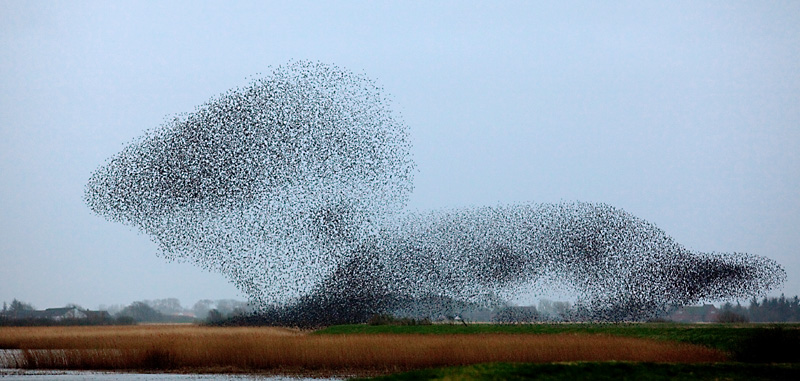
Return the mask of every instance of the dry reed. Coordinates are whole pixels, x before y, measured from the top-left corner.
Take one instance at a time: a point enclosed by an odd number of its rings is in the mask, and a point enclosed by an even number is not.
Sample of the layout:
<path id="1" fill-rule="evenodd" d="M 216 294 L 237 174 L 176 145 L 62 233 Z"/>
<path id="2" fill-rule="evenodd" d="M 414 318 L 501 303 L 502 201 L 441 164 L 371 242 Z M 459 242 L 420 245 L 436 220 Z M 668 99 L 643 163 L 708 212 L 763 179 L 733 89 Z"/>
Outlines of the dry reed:
<path id="1" fill-rule="evenodd" d="M 461 365 L 489 362 L 633 361 L 690 363 L 725 361 L 723 352 L 696 345 L 608 335 L 560 334 L 534 335 L 530 334 L 378 335 L 307 335 L 299 331 L 279 328 L 247 328 L 180 326 L 137 326 L 133 327 L 60 327 L 0 328 L 0 348 L 20 349 L 22 358 L 17 364 L 20 368 L 41 369 L 166 370 L 278 371 L 283 370 L 328 371 L 360 370 L 384 372 L 440 366 Z"/>

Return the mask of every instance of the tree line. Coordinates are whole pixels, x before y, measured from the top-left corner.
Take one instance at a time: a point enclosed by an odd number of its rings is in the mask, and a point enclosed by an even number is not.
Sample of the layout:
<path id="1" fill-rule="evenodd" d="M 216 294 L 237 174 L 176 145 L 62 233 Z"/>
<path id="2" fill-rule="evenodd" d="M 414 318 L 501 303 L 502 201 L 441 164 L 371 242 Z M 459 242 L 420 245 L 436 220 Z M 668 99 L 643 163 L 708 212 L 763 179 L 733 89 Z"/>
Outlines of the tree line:
<path id="1" fill-rule="evenodd" d="M 746 307 L 737 302 L 735 305 L 729 302 L 722 305 L 718 320 L 722 322 L 800 322 L 800 300 L 797 295 L 791 298 L 786 298 L 783 294 L 779 297 L 765 297 L 760 301 L 754 297 L 749 301 L 749 305 Z"/>
<path id="2" fill-rule="evenodd" d="M 136 301 L 126 306 L 117 305 L 107 306 L 101 306 L 100 311 L 92 311 L 75 304 L 69 304 L 65 307 L 40 311 L 31 304 L 14 299 L 10 304 L 5 302 L 0 313 L 0 326 L 73 325 L 120 325 L 142 323 L 196 323 L 220 321 L 233 316 L 248 314 L 250 310 L 246 302 L 231 300 L 199 300 L 191 309 L 182 307 L 177 299 L 173 298 L 163 299 Z M 80 312 L 81 317 L 57 317 L 49 316 L 46 312 L 61 309 L 74 309 Z"/>
<path id="3" fill-rule="evenodd" d="M 72 318 L 57 320 L 29 317 L 28 312 L 37 310 L 30 304 L 14 299 L 10 304 L 5 302 L 0 313 L 0 326 L 6 325 L 102 325 L 148 323 L 218 323 L 233 319 L 249 317 L 253 312 L 245 302 L 230 300 L 200 300 L 191 308 L 183 308 L 177 298 L 137 301 L 125 306 L 116 305 L 100 309 L 103 311 L 90 311 L 74 304 L 66 305 L 87 313 L 87 318 L 78 319 Z M 800 322 L 800 298 L 796 296 L 789 298 L 782 295 L 778 297 L 765 297 L 760 300 L 754 297 L 749 301 L 749 305 L 726 303 L 721 307 L 717 318 L 719 322 Z M 498 311 L 494 320 L 501 323 L 549 320 L 564 314 L 570 307 L 568 303 L 544 301 L 540 303 L 539 308 L 525 307 L 508 308 Z"/>

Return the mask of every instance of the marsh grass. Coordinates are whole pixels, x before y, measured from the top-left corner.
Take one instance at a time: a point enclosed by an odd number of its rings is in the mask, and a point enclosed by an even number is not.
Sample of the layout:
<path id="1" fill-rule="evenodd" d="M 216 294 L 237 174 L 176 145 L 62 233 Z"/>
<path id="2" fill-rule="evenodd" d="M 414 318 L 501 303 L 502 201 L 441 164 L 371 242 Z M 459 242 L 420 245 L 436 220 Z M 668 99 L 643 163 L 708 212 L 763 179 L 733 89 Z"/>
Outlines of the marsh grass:
<path id="1" fill-rule="evenodd" d="M 359 373 L 364 372 L 394 372 L 413 369 L 495 362 L 631 361 L 691 363 L 725 361 L 725 354 L 717 350 L 690 344 L 605 335 L 571 334 L 451 334 L 441 335 L 395 334 L 309 335 L 301 331 L 281 328 L 172 326 L 136 326 L 132 327 L 32 327 L 0 329 L 0 348 L 21 350 L 20 368 L 35 369 L 66 369 L 184 371 L 273 371 L 277 372 L 320 371 Z"/>

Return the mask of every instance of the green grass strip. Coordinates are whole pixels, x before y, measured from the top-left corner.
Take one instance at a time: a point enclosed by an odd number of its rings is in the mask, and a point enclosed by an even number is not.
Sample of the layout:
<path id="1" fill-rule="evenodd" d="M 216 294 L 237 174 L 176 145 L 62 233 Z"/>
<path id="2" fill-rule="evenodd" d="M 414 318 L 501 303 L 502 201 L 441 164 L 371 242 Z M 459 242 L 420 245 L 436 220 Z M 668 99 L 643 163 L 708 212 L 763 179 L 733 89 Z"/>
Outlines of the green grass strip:
<path id="1" fill-rule="evenodd" d="M 775 365 L 731 363 L 709 364 L 668 364 L 609 362 L 588 362 L 584 363 L 529 364 L 495 363 L 420 370 L 373 378 L 372 380 L 396 381 L 401 380 L 795 380 L 800 379 L 800 364 L 779 364 Z"/>

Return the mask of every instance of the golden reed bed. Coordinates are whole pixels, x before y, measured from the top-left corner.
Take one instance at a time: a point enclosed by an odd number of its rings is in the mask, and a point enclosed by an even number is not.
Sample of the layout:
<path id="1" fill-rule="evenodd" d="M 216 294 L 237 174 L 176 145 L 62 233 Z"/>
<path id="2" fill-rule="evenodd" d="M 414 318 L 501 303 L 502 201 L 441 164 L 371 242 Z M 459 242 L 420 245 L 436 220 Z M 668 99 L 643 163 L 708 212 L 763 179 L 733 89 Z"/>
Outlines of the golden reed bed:
<path id="1" fill-rule="evenodd" d="M 311 335 L 297 330 L 267 327 L 206 327 L 186 325 L 158 325 L 152 326 L 96 327 L 0 327 L 0 348 L 21 350 L 12 366 L 33 369 L 141 370 L 245 372 L 346 372 L 353 374 L 368 372 L 390 372 L 419 368 L 492 362 L 635 361 L 656 362 L 716 362 L 725 360 L 725 353 L 700 346 L 643 339 L 602 335 L 562 334 L 535 335 L 525 334 L 392 335 Z"/>

